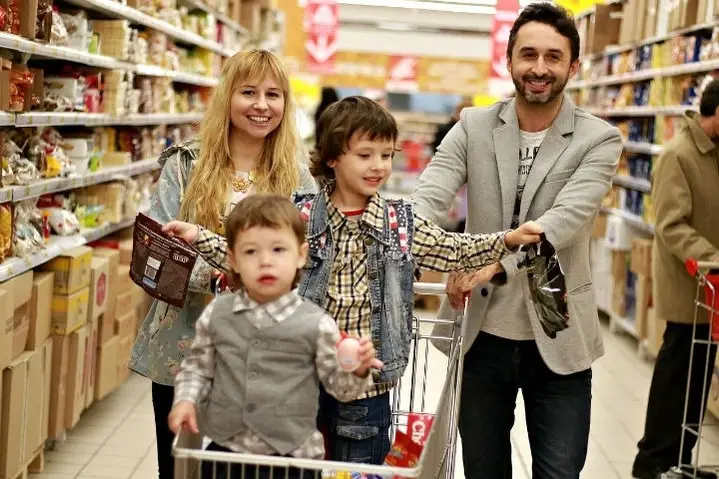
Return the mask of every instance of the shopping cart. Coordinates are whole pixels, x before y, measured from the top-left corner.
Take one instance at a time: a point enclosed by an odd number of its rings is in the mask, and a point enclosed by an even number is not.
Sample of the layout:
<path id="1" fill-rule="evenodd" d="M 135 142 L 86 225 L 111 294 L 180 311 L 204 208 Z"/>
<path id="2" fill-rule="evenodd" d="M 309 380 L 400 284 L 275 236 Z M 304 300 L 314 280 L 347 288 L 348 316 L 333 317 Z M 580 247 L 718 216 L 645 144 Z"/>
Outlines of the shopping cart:
<path id="1" fill-rule="evenodd" d="M 223 465 L 228 472 L 227 479 L 260 479 L 257 466 L 264 466 L 270 477 L 285 479 L 291 476 L 316 479 L 353 479 L 365 476 L 378 476 L 389 479 L 396 477 L 423 479 L 453 479 L 456 450 L 463 361 L 462 344 L 464 325 L 464 314 L 454 313 L 450 320 L 413 318 L 411 355 L 406 374 L 392 393 L 391 401 L 393 414 L 391 433 L 392 441 L 397 430 L 406 427 L 409 413 L 432 413 L 434 417 L 428 438 L 416 465 L 408 468 L 345 463 L 330 461 L 207 451 L 203 450 L 203 437 L 181 429 L 173 443 L 176 479 L 199 479 L 202 468 L 218 471 L 217 465 Z M 438 283 L 414 283 L 415 294 L 444 296 L 446 285 Z M 429 343 L 448 342 L 450 353 L 447 359 Z M 430 361 L 433 369 L 446 361 L 444 374 L 429 373 Z M 432 327 L 441 324 L 448 334 L 432 335 Z M 430 396 L 441 390 L 435 409 L 430 405 L 433 401 Z M 435 377 L 441 377 L 441 387 L 432 383 Z M 220 479 L 213 474 L 200 479 Z M 209 469 L 206 463 L 213 464 Z"/>
<path id="2" fill-rule="evenodd" d="M 699 460 L 703 436 L 703 431 L 706 426 L 701 419 L 698 424 L 688 422 L 688 406 L 693 364 L 697 347 L 709 348 L 719 346 L 719 262 L 702 262 L 691 259 L 686 261 L 686 267 L 689 273 L 697 278 L 698 284 L 695 301 L 695 312 L 693 332 L 686 392 L 678 466 L 663 475 L 662 479 L 702 478 L 701 472 L 708 472 L 719 474 L 719 460 L 716 464 L 700 465 Z M 696 435 L 697 440 L 692 458 L 688 464 L 683 461 L 686 434 Z M 710 326 L 708 337 L 698 337 L 697 332 L 697 320 L 701 315 L 708 315 Z M 709 386 L 710 377 L 709 372 L 714 370 L 714 363 L 710 363 L 711 355 L 706 354 L 702 387 L 705 391 Z M 703 418 L 706 407 L 705 395 L 702 395 L 699 418 Z"/>

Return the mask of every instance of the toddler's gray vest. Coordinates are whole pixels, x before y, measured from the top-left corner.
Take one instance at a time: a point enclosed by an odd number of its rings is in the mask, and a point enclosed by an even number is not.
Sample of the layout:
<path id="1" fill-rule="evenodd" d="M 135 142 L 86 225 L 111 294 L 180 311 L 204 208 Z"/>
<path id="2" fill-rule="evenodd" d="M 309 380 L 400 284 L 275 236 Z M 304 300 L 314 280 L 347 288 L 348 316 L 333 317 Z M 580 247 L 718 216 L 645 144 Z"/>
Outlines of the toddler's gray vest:
<path id="1" fill-rule="evenodd" d="M 279 323 L 269 318 L 264 319 L 267 323 L 258 329 L 249 319 L 253 311 L 233 312 L 234 294 L 228 293 L 217 298 L 210 320 L 209 327 L 216 349 L 215 376 L 205 409 L 205 434 L 216 442 L 226 442 L 247 427 L 255 432 L 281 455 L 286 455 L 301 446 L 315 430 L 318 407 L 319 379 L 315 367 L 319 322 L 325 311 L 308 301 L 303 301 L 293 316 Z"/>

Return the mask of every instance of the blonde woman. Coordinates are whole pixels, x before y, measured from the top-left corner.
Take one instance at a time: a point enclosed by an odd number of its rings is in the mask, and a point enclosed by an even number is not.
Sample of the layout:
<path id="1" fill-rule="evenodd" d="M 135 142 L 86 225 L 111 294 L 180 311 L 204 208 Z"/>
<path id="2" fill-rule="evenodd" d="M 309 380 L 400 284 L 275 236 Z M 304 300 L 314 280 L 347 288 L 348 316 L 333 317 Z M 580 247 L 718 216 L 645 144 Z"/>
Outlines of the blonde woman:
<path id="1" fill-rule="evenodd" d="M 149 216 L 163 224 L 176 219 L 194 222 L 223 235 L 224 217 L 243 196 L 256 192 L 271 192 L 289 197 L 295 191 L 316 191 L 315 183 L 306 166 L 298 161 L 298 147 L 295 110 L 287 75 L 279 59 L 271 53 L 263 50 L 252 50 L 239 53 L 227 60 L 202 123 L 198 140 L 170 147 L 159 159 L 162 169 L 158 189 Z M 129 366 L 134 371 L 152 380 L 152 394 L 156 429 L 159 479 L 172 479 L 174 474 L 171 446 L 173 437 L 167 423 L 173 400 L 175 375 L 194 337 L 194 326 L 214 288 L 214 272 L 208 264 L 198 258 L 190 283 L 190 290 L 184 308 L 180 309 L 156 300 L 146 317 L 134 346 Z"/>

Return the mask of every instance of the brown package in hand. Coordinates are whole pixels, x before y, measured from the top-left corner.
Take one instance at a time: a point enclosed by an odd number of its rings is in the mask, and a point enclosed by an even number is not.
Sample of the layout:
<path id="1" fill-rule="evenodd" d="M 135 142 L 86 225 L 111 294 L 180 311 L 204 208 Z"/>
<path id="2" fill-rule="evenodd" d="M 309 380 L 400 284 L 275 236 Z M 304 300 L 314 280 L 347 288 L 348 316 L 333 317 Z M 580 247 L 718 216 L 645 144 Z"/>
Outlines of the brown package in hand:
<path id="1" fill-rule="evenodd" d="M 130 276 L 132 280 L 152 297 L 159 300 L 180 308 L 184 306 L 192 270 L 199 254 L 181 240 L 163 233 L 161 225 L 145 215 L 139 214 L 136 219 L 133 235 L 133 242 L 132 261 L 130 267 Z"/>

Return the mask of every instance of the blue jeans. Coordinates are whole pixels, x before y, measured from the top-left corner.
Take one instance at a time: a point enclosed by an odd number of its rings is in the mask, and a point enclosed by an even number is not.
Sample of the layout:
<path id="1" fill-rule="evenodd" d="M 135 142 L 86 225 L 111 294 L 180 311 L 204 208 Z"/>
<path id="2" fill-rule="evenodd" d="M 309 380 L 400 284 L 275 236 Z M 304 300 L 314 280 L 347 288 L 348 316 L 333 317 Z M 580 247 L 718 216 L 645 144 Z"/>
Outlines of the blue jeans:
<path id="1" fill-rule="evenodd" d="M 549 370 L 542 358 L 534 341 L 513 341 L 481 332 L 465 357 L 460 413 L 460 431 L 463 449 L 465 475 L 467 479 L 512 479 L 510 431 L 514 423 L 517 392 L 521 387 L 524 400 L 528 434 L 532 456 L 532 479 L 577 479 L 585 463 L 587 453 L 591 410 L 591 369 L 568 375 L 559 375 Z"/>
<path id="2" fill-rule="evenodd" d="M 389 432 L 392 418 L 390 406 L 389 393 L 366 399 L 357 400 L 347 403 L 341 403 L 321 387 L 319 405 L 318 428 L 324 435 L 329 459 L 344 462 L 382 465 L 390 447 Z"/>

